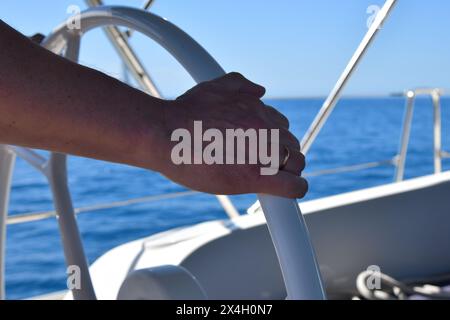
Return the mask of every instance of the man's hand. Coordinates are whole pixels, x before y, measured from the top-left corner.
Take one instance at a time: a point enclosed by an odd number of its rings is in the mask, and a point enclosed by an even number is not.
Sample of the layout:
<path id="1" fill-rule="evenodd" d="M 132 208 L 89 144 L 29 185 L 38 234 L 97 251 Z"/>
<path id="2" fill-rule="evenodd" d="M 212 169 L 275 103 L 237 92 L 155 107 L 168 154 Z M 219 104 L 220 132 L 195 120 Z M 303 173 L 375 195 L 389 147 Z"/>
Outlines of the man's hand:
<path id="1" fill-rule="evenodd" d="M 289 123 L 286 117 L 273 108 L 264 104 L 260 99 L 266 93 L 264 88 L 251 82 L 238 73 L 231 73 L 218 79 L 200 84 L 187 92 L 176 100 L 168 103 L 164 110 L 165 125 L 166 129 L 165 140 L 158 143 L 162 146 L 160 171 L 170 179 L 195 190 L 217 194 L 265 193 L 292 198 L 300 198 L 304 196 L 308 189 L 306 180 L 299 176 L 305 166 L 304 156 L 300 152 L 300 145 L 298 141 L 289 131 Z M 274 175 L 261 175 L 261 168 L 267 167 L 259 162 L 256 164 L 237 164 L 237 152 L 234 152 L 234 164 L 186 164 L 176 165 L 171 158 L 171 151 L 177 143 L 170 140 L 171 134 L 178 129 L 187 129 L 194 138 L 194 121 L 202 121 L 203 131 L 210 129 L 218 129 L 226 137 L 225 130 L 230 129 L 256 129 L 279 129 L 279 142 L 268 141 L 277 144 L 276 149 L 279 155 L 281 169 Z M 247 156 L 250 148 L 258 148 L 247 144 L 246 151 Z M 230 150 L 224 149 L 224 156 L 229 155 Z M 190 154 L 195 155 L 194 142 Z M 287 163 L 281 163 L 289 156 Z"/>
<path id="2" fill-rule="evenodd" d="M 287 119 L 274 109 L 260 101 L 265 89 L 247 80 L 239 74 L 233 73 L 216 80 L 200 84 L 175 101 L 164 101 L 147 95 L 102 73 L 76 64 L 46 50 L 0 21 L 0 47 L 8 49 L 0 51 L 0 143 L 47 150 L 131 165 L 158 171 L 175 181 L 196 190 L 218 194 L 264 193 L 294 198 L 303 197 L 307 190 L 307 182 L 299 176 L 305 165 L 298 141 L 289 131 Z M 228 129 L 279 129 L 279 140 L 274 154 L 278 154 L 280 171 L 275 175 L 261 175 L 261 168 L 267 165 L 264 161 L 241 165 L 234 159 L 234 164 L 189 164 L 175 165 L 171 156 L 175 143 L 170 140 L 174 130 L 185 128 L 192 134 L 194 121 L 202 121 L 204 129 L 215 128 L 222 133 Z M 43 37 L 37 36 L 32 39 L 39 42 Z"/>

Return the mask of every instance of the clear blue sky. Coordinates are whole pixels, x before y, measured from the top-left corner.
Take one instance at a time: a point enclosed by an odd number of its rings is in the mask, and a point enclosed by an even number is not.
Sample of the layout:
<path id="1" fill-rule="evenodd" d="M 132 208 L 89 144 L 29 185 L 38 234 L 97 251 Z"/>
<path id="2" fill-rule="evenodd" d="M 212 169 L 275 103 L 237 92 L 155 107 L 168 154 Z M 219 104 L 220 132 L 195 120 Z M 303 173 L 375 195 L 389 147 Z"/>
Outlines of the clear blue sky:
<path id="1" fill-rule="evenodd" d="M 328 93 L 367 29 L 366 24 L 368 16 L 366 9 L 371 5 L 382 5 L 384 0 L 287 0 L 273 1 L 251 0 L 157 0 L 152 11 L 175 23 L 194 37 L 229 71 L 237 70 L 268 88 L 268 95 L 274 97 L 322 96 Z M 450 88 L 450 0 L 400 0 L 396 9 L 345 92 L 348 95 L 380 95 L 420 86 L 433 86 Z M 47 33 L 69 15 L 65 11 L 71 3 L 85 8 L 84 0 L 22 0 L 22 1 L 0 1 L 0 18 L 27 35 L 37 32 Z M 192 85 L 191 80 L 165 52 L 140 36 L 136 36 L 132 41 L 167 97 L 177 95 Z M 100 31 L 87 35 L 83 45 L 82 62 L 114 75 L 120 74 L 120 65 L 113 51 Z M 139 6 L 144 2 L 139 0 L 120 1 L 104 0 L 108 4 Z"/>

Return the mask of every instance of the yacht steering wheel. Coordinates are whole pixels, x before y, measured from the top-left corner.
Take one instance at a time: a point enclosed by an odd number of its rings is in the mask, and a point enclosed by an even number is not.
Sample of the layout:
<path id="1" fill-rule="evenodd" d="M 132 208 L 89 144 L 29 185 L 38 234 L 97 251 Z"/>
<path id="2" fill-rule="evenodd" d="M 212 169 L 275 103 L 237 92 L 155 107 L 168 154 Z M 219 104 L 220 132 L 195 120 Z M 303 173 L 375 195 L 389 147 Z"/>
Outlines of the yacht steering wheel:
<path id="1" fill-rule="evenodd" d="M 223 76 L 225 72 L 213 58 L 192 38 L 173 24 L 151 13 L 141 10 L 127 7 L 111 6 L 102 6 L 85 11 L 80 16 L 80 29 L 68 28 L 65 23 L 54 30 L 44 41 L 42 45 L 53 52 L 60 54 L 64 51 L 64 56 L 74 61 L 78 60 L 81 36 L 93 29 L 112 25 L 126 27 L 135 30 L 151 38 L 168 51 L 187 71 L 197 83 Z M 261 204 L 264 212 L 272 239 L 279 261 L 289 299 L 303 299 L 314 300 L 325 299 L 320 273 L 305 222 L 296 201 L 265 195 L 258 195 Z M 43 171 L 49 180 L 53 193 L 65 255 L 67 265 L 78 265 L 81 271 L 82 278 L 80 290 L 73 290 L 74 299 L 96 299 L 89 273 L 87 264 L 75 218 L 67 182 L 66 161 L 66 155 L 52 153 Z M 26 148 L 21 150 L 26 153 Z"/>

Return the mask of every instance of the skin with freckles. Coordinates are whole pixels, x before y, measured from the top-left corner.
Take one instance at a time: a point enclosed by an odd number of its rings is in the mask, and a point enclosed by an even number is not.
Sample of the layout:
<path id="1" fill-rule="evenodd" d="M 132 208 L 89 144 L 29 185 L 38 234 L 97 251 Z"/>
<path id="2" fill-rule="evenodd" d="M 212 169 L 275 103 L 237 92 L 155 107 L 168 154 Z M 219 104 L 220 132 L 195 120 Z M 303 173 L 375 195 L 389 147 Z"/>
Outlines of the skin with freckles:
<path id="1" fill-rule="evenodd" d="M 300 175 L 306 164 L 298 141 L 290 132 L 288 120 L 275 109 L 264 104 L 261 100 L 266 90 L 237 73 L 231 73 L 217 79 L 197 85 L 177 99 L 172 101 L 153 98 L 100 72 L 73 63 L 46 50 L 0 21 L 0 143 L 36 148 L 131 165 L 157 171 L 174 181 L 194 190 L 217 194 L 265 193 L 292 198 L 302 198 L 307 191 L 307 183 Z M 289 161 L 276 175 L 263 177 L 260 173 L 261 164 L 247 165 L 232 164 L 228 165 L 175 165 L 171 159 L 171 151 L 175 143 L 171 139 L 171 133 L 182 127 L 192 132 L 194 121 L 202 121 L 204 128 L 215 128 L 223 132 L 227 129 L 278 129 L 280 133 L 279 148 L 280 159 L 286 158 L 286 147 L 289 148 Z"/>

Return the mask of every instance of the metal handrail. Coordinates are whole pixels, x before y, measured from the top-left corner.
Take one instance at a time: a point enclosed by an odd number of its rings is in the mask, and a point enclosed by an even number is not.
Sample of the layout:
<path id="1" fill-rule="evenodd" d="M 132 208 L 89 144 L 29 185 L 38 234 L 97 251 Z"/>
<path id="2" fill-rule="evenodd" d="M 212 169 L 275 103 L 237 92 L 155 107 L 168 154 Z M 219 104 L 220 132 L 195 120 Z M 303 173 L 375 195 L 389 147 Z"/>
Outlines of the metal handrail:
<path id="1" fill-rule="evenodd" d="M 301 144 L 302 148 L 302 152 L 306 155 L 309 151 L 313 143 L 331 114 L 340 98 L 345 87 L 362 59 L 387 18 L 394 8 L 397 0 L 387 0 L 377 15 L 374 21 L 343 72 L 314 120 L 302 140 Z"/>
<path id="2" fill-rule="evenodd" d="M 115 208 L 144 203 L 148 203 L 198 195 L 202 193 L 195 191 L 186 191 L 182 192 L 178 192 L 155 195 L 110 202 L 75 208 L 74 210 L 76 214 L 80 214 Z M 361 171 L 386 166 L 392 166 L 397 167 L 399 160 L 399 154 L 390 159 L 373 162 L 371 162 L 320 170 L 312 172 L 306 173 L 302 176 L 306 178 L 316 177 L 328 175 L 339 174 Z M 53 211 L 44 211 L 42 212 L 30 212 L 13 215 L 7 218 L 7 225 L 13 225 L 33 222 L 55 217 L 57 212 Z M 450 153 L 442 150 L 441 155 L 441 159 L 450 159 Z"/>
<path id="3" fill-rule="evenodd" d="M 397 159 L 395 176 L 394 177 L 394 181 L 399 182 L 404 179 L 404 175 L 407 152 L 409 143 L 412 121 L 413 117 L 414 103 L 415 94 L 413 91 L 409 91 L 406 93 L 407 101 L 403 125 L 402 134 L 399 146 L 399 151 Z"/>
<path id="4" fill-rule="evenodd" d="M 359 164 L 328 169 L 326 169 L 310 173 L 305 173 L 303 176 L 307 178 L 311 177 L 315 177 L 327 175 L 347 173 L 365 170 L 385 166 L 395 166 L 396 158 L 398 157 L 393 157 L 395 158 L 374 162 L 370 162 Z"/>
<path id="5" fill-rule="evenodd" d="M 178 192 L 162 194 L 124 200 L 92 205 L 76 208 L 74 210 L 75 214 L 80 214 L 90 212 L 103 210 L 144 203 L 148 203 L 190 196 L 200 194 L 200 192 L 194 191 L 184 191 L 182 192 Z M 43 220 L 50 218 L 56 217 L 57 213 L 53 210 L 49 211 L 39 212 L 34 212 L 12 215 L 7 218 L 7 224 L 10 225 L 20 224 Z"/>
<path id="6" fill-rule="evenodd" d="M 80 207 L 74 209 L 75 214 L 80 214 L 115 208 L 144 203 L 149 203 L 191 196 L 199 195 L 202 193 L 195 191 L 184 191 L 180 192 L 175 192 L 129 199 Z M 394 158 L 376 162 L 370 162 L 366 163 L 321 170 L 305 174 L 304 177 L 316 177 L 320 176 L 353 172 L 384 166 L 391 166 L 395 164 L 396 158 L 395 156 Z M 49 210 L 51 211 L 35 212 L 31 212 L 12 215 L 7 218 L 7 225 L 13 225 L 27 223 L 48 219 L 56 216 L 56 211 Z"/>
<path id="7" fill-rule="evenodd" d="M 398 182 L 403 181 L 404 177 L 406 159 L 410 137 L 415 103 L 417 97 L 422 95 L 431 96 L 433 104 L 433 131 L 434 145 L 433 149 L 434 167 L 434 173 L 437 174 L 442 172 L 442 160 L 445 156 L 446 152 L 442 151 L 442 130 L 441 107 L 440 99 L 444 92 L 444 89 L 434 88 L 430 89 L 421 88 L 413 90 L 409 90 L 405 92 L 407 100 L 402 132 L 402 136 L 400 144 L 398 157 L 396 165 L 395 181 Z"/>

